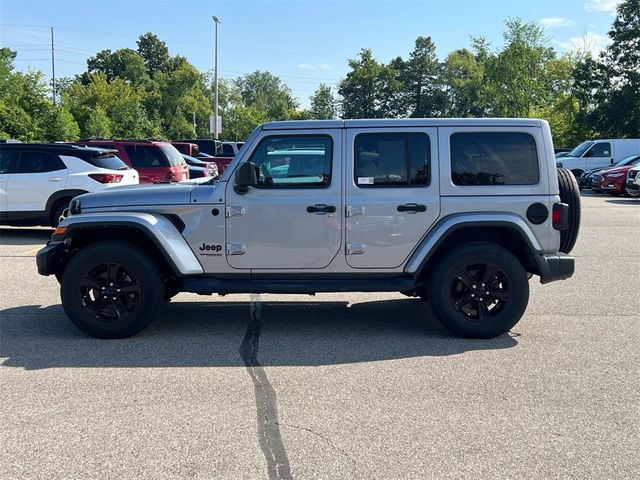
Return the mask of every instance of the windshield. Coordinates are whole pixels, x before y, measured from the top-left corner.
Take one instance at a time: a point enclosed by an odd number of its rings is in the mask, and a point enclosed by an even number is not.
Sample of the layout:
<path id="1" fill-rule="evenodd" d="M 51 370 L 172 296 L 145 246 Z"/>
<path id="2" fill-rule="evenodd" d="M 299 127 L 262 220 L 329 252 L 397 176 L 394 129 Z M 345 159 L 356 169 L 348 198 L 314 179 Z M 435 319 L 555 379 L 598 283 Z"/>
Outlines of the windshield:
<path id="1" fill-rule="evenodd" d="M 595 143 L 592 141 L 587 141 L 582 143 L 576 147 L 570 152 L 568 156 L 575 157 L 580 157 Z"/>
<path id="2" fill-rule="evenodd" d="M 638 155 L 632 155 L 627 157 L 626 157 L 615 164 L 618 167 L 633 164 L 631 165 L 636 165 L 639 160 L 640 162 L 640 156 Z"/>
<path id="3" fill-rule="evenodd" d="M 170 163 L 171 166 L 181 166 L 186 163 L 183 158 L 179 151 L 172 145 L 167 144 L 157 145 L 165 155 Z"/>

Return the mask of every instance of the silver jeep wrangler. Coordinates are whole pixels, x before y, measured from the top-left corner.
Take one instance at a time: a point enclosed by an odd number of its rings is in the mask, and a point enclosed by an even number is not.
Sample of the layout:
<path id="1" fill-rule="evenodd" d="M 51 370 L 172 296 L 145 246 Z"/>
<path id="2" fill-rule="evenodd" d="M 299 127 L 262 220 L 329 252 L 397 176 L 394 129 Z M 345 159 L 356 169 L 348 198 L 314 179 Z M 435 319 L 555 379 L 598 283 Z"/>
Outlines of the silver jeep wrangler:
<path id="1" fill-rule="evenodd" d="M 527 308 L 530 276 L 537 275 L 542 283 L 568 278 L 574 273 L 574 259 L 568 255 L 576 241 L 580 219 L 580 199 L 577 184 L 571 172 L 556 168 L 549 123 L 532 119 L 400 119 L 272 122 L 258 127 L 223 175 L 204 182 L 120 188 L 76 197 L 70 204 L 70 214 L 56 230 L 49 244 L 36 255 L 40 275 L 55 275 L 61 284 L 62 305 L 70 320 L 85 333 L 102 338 L 122 338 L 137 333 L 150 323 L 159 304 L 182 291 L 206 295 L 238 293 L 397 292 L 429 299 L 439 320 L 458 336 L 487 338 L 503 334 L 517 323 Z"/>

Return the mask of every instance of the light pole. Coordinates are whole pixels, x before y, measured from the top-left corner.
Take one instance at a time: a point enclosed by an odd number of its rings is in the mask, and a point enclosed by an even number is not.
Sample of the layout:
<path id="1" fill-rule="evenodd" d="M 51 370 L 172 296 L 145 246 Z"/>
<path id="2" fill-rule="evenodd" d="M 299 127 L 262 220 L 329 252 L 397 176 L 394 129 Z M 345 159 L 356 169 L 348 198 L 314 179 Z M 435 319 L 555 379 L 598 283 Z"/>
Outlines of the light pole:
<path id="1" fill-rule="evenodd" d="M 215 44 L 215 52 L 214 56 L 215 58 L 214 65 L 215 75 L 214 79 L 215 87 L 215 109 L 214 138 L 217 140 L 219 136 L 218 125 L 218 68 L 217 64 L 218 58 L 218 24 L 221 22 L 217 16 L 211 16 L 214 22 L 215 28 Z"/>

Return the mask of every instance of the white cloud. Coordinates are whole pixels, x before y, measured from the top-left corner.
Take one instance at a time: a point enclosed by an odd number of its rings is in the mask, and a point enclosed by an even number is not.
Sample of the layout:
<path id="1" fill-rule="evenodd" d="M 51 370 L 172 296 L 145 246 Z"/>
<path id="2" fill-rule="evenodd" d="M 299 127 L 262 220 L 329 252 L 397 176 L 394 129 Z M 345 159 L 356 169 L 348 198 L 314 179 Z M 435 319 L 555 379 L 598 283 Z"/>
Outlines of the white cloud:
<path id="1" fill-rule="evenodd" d="M 297 67 L 301 69 L 308 70 L 329 70 L 333 68 L 331 65 L 325 64 L 312 64 L 300 63 L 302 64 L 297 64 Z"/>
<path id="2" fill-rule="evenodd" d="M 584 6 L 585 10 L 589 12 L 597 11 L 600 12 L 615 12 L 618 4 L 622 1 L 620 0 L 589 0 Z"/>
<path id="3" fill-rule="evenodd" d="M 595 59 L 606 47 L 610 43 L 610 39 L 608 36 L 590 32 L 586 32 L 582 37 L 572 37 L 567 40 L 569 41 L 562 41 L 556 40 L 555 43 L 564 49 L 580 52 L 590 52 Z"/>
<path id="4" fill-rule="evenodd" d="M 574 21 L 561 17 L 545 17 L 538 21 L 543 26 L 548 28 L 557 27 L 569 27 L 575 25 Z"/>

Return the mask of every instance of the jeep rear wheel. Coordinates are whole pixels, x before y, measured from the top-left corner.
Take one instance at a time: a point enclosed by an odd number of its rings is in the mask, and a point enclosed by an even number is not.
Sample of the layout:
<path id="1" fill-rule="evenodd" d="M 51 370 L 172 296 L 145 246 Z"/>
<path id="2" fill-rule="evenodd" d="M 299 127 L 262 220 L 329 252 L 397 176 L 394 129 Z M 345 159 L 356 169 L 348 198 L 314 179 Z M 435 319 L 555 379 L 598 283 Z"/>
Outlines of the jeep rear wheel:
<path id="1" fill-rule="evenodd" d="M 557 168 L 560 201 L 568 205 L 568 217 L 569 215 L 568 227 L 560 232 L 560 244 L 559 251 L 568 254 L 574 247 L 578 236 L 581 214 L 581 208 L 580 191 L 576 180 L 571 172 L 563 168 Z"/>
<path id="2" fill-rule="evenodd" d="M 164 285 L 161 275 L 153 261 L 142 251 L 132 245 L 122 242 L 110 241 L 94 244 L 82 250 L 72 258 L 64 272 L 61 283 L 61 297 L 65 313 L 78 328 L 89 335 L 100 338 L 124 338 L 139 332 L 151 322 L 158 306 L 164 298 Z"/>
<path id="3" fill-rule="evenodd" d="M 429 278 L 428 289 L 433 308 L 440 322 L 447 328 L 458 335 L 469 338 L 491 338 L 505 333 L 520 320 L 528 304 L 529 288 L 527 275 L 519 260 L 508 250 L 490 243 L 474 242 L 455 248 L 444 255 L 435 266 Z"/>

